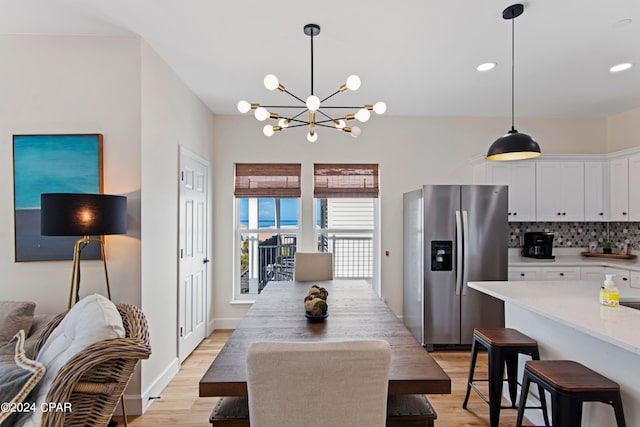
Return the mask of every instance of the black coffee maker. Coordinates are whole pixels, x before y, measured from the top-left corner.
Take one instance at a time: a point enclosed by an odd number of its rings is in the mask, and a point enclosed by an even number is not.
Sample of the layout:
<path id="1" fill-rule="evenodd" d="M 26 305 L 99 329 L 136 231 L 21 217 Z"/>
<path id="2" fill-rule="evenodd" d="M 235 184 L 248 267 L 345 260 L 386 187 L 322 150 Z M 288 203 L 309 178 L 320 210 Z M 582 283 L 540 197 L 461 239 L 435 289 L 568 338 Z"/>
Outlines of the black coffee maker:
<path id="1" fill-rule="evenodd" d="M 552 259 L 556 258 L 552 254 L 554 233 L 536 232 L 526 232 L 524 235 L 524 244 L 522 254 L 522 256 L 539 259 Z"/>

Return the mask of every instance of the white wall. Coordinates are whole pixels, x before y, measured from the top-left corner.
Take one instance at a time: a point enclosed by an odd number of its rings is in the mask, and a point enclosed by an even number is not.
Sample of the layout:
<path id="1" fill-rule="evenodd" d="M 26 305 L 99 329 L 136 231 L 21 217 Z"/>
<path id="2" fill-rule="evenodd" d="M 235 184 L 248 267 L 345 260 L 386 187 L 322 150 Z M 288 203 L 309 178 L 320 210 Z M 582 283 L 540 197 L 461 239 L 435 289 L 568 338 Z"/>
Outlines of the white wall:
<path id="1" fill-rule="evenodd" d="M 40 313 L 58 313 L 66 310 L 71 271 L 71 261 L 14 263 L 12 135 L 36 133 L 103 133 L 104 192 L 128 196 L 128 227 L 127 236 L 107 236 L 107 255 L 113 301 L 139 305 L 147 316 L 151 332 L 152 356 L 135 375 L 126 393 L 136 405 L 127 406 L 131 414 L 138 412 L 145 403 L 138 397 L 159 394 L 172 369 L 177 370 L 176 318 L 177 284 L 178 143 L 209 159 L 212 145 L 212 115 L 146 43 L 135 37 L 55 36 L 0 36 L 0 52 L 4 66 L 0 68 L 0 210 L 0 299 L 34 300 Z M 98 261 L 84 261 L 82 265 L 82 294 L 105 291 L 101 265 Z"/>
<path id="2" fill-rule="evenodd" d="M 36 301 L 36 313 L 60 313 L 67 309 L 72 263 L 68 261 L 14 263 L 14 247 L 12 134 L 65 133 L 103 133 L 104 193 L 128 196 L 128 219 L 127 236 L 106 236 L 106 247 L 112 300 L 140 305 L 140 202 L 140 60 L 139 39 L 131 37 L 0 36 L 0 54 L 4 64 L 0 71 L 0 190 L 0 299 L 29 300 Z M 105 293 L 103 269 L 100 261 L 82 261 L 81 294 Z M 128 390 L 140 391 L 139 378 L 135 375 Z"/>
<path id="3" fill-rule="evenodd" d="M 148 320 L 153 354 L 142 366 L 142 396 L 159 395 L 166 382 L 178 368 L 177 350 L 178 216 L 178 204 L 179 144 L 209 160 L 213 138 L 211 113 L 178 78 L 165 62 L 143 40 L 141 48 L 142 124 L 141 130 L 142 160 L 142 308 Z"/>
<path id="4" fill-rule="evenodd" d="M 461 118 L 403 118 L 378 115 L 362 126 L 362 134 L 358 139 L 327 129 L 320 129 L 318 142 L 307 143 L 304 130 L 291 129 L 267 138 L 262 133 L 263 123 L 258 122 L 251 116 L 215 116 L 213 168 L 216 172 L 214 183 L 214 254 L 213 259 L 214 315 L 217 327 L 230 327 L 246 312 L 247 306 L 229 305 L 233 295 L 232 283 L 233 253 L 233 166 L 235 162 L 302 162 L 302 210 L 303 222 L 312 223 L 312 184 L 313 162 L 368 162 L 380 164 L 381 230 L 381 252 L 390 251 L 389 257 L 382 256 L 381 265 L 382 294 L 390 307 L 396 314 L 402 314 L 402 194 L 425 184 L 472 183 L 472 173 L 469 160 L 485 154 L 491 143 L 509 129 L 510 119 Z M 518 119 L 518 129 L 535 137 L 545 153 L 603 153 L 606 149 L 607 128 L 605 119 L 538 119 L 532 120 Z M 300 241 L 303 250 L 313 250 L 313 234 L 307 232 Z"/>
<path id="5" fill-rule="evenodd" d="M 37 302 L 36 312 L 57 313 L 66 310 L 71 272 L 71 261 L 14 263 L 14 247 L 12 134 L 63 133 L 103 133 L 104 192 L 109 194 L 136 195 L 140 188 L 139 137 L 140 129 L 139 41 L 130 37 L 18 36 L 0 36 L 0 55 L 4 63 L 0 70 L 0 183 L 0 290 L 0 299 L 31 299 Z M 139 303 L 140 257 L 139 225 L 140 219 L 139 203 L 128 203 L 128 234 L 124 236 L 110 236 L 106 238 L 110 280 L 114 301 Z M 84 261 L 82 265 L 82 294 L 104 291 L 104 279 L 101 264 L 96 261 Z"/>
<path id="6" fill-rule="evenodd" d="M 640 146 L 640 108 L 632 110 L 608 118 L 608 152 L 613 152 Z"/>

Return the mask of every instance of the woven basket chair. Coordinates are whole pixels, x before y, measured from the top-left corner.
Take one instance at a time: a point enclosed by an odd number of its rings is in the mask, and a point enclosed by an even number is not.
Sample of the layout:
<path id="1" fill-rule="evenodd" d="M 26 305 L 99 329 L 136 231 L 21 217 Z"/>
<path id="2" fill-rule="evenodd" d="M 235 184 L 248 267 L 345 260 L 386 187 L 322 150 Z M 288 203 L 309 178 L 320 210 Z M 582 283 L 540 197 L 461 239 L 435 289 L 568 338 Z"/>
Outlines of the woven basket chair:
<path id="1" fill-rule="evenodd" d="M 100 427 L 108 424 L 139 360 L 148 359 L 151 352 L 149 344 L 148 328 L 145 316 L 139 308 L 128 304 L 116 304 L 117 308 L 122 318 L 125 331 L 125 338 L 105 340 L 90 345 L 70 359 L 58 373 L 46 398 L 46 402 L 64 403 L 71 402 L 72 412 L 56 411 L 44 412 L 41 427 L 58 427 L 85 426 Z M 36 353 L 66 314 L 62 313 L 53 319 L 39 337 L 36 347 Z M 123 405 L 123 415 L 126 423 L 126 413 Z"/>

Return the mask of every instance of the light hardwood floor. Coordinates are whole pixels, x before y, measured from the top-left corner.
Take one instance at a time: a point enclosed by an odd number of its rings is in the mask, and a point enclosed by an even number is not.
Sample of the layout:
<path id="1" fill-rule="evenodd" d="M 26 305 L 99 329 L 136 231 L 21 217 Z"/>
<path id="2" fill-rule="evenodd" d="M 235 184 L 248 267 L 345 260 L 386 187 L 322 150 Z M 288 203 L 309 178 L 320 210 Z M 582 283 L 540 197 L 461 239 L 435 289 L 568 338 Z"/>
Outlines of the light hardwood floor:
<path id="1" fill-rule="evenodd" d="M 210 427 L 208 420 L 211 411 L 218 398 L 198 398 L 198 382 L 210 364 L 231 334 L 230 330 L 220 330 L 215 332 L 201 343 L 197 349 L 185 360 L 179 372 L 163 392 L 159 399 L 155 400 L 143 416 L 129 418 L 129 426 L 134 427 L 170 426 L 177 427 Z M 464 398 L 470 358 L 469 351 L 439 351 L 430 353 L 452 379 L 452 393 L 448 395 L 427 395 L 438 415 L 435 425 L 439 427 L 452 427 L 489 426 L 489 407 L 472 391 L 467 411 L 461 407 Z M 516 410 L 501 410 L 500 427 L 515 427 Z M 486 378 L 486 353 L 480 353 L 476 370 L 476 378 Z M 116 416 L 115 420 L 121 421 Z"/>

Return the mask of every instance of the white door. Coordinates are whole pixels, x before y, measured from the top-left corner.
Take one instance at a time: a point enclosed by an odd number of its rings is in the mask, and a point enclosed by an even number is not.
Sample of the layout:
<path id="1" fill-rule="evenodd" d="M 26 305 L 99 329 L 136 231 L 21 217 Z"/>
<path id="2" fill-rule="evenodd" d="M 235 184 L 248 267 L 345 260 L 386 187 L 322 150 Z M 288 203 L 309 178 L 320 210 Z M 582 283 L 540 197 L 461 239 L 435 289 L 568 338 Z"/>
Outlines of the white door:
<path id="1" fill-rule="evenodd" d="M 178 314 L 178 345 L 179 361 L 182 362 L 206 336 L 207 322 L 207 303 L 208 275 L 207 220 L 209 165 L 207 161 L 180 146 L 180 178 L 179 195 L 180 199 L 179 228 L 179 271 Z"/>

